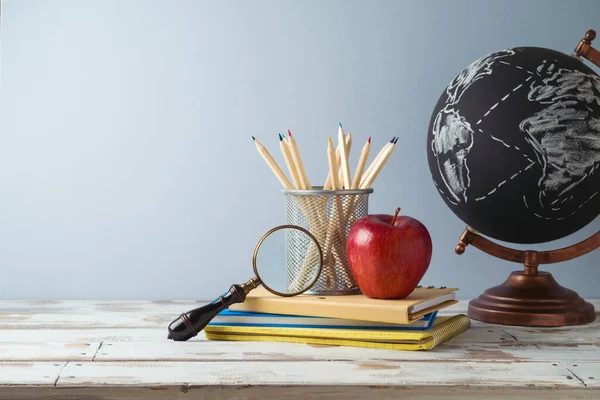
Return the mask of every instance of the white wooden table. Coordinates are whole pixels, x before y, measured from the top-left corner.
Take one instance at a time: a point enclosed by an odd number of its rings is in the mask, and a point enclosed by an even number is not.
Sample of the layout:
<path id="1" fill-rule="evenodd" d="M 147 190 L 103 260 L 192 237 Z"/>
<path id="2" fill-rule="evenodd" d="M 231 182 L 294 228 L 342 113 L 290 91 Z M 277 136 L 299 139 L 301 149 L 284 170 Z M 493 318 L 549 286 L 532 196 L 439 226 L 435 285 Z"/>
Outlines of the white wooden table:
<path id="1" fill-rule="evenodd" d="M 463 398 L 498 399 L 534 398 L 539 399 L 600 399 L 600 321 L 580 327 L 547 329 L 491 325 L 475 322 L 469 331 L 429 352 L 411 352 L 281 343 L 244 342 L 214 342 L 198 337 L 188 342 L 173 342 L 166 339 L 166 325 L 181 313 L 201 304 L 190 302 L 85 302 L 78 301 L 16 302 L 0 301 L 0 399 L 218 399 L 226 398 L 247 399 L 319 398 L 334 399 L 362 398 L 367 399 L 403 398 L 410 399 Z M 451 309 L 452 313 L 465 312 L 466 303 L 462 302 Z M 600 301 L 594 301 L 596 308 L 600 311 Z"/>

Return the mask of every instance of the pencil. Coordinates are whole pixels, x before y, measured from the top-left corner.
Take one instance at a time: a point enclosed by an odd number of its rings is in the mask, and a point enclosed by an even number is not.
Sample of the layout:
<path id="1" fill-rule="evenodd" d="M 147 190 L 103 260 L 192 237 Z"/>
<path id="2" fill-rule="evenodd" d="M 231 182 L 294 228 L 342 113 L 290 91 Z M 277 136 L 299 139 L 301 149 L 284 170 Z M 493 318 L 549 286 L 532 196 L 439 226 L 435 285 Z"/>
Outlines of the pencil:
<path id="1" fill-rule="evenodd" d="M 305 170 L 295 139 L 292 135 L 291 131 L 288 129 L 288 143 L 290 148 L 290 152 L 298 173 L 299 178 L 301 183 L 301 189 L 306 190 L 312 189 Z"/>
<path id="2" fill-rule="evenodd" d="M 332 189 L 336 191 L 339 187 L 338 177 L 336 171 L 338 170 L 336 157 L 335 152 L 331 138 L 330 136 L 328 139 L 328 147 L 327 151 L 328 157 L 328 163 L 330 171 L 332 178 Z"/>
<path id="3" fill-rule="evenodd" d="M 370 174 L 365 177 L 361 183 L 360 188 L 363 189 L 369 188 L 373 183 L 390 157 L 394 150 L 396 142 L 397 142 L 398 138 L 393 141 L 392 145 L 387 148 L 386 153 L 382 157 L 378 163 L 373 169 Z"/>
<path id="4" fill-rule="evenodd" d="M 293 189 L 293 185 L 285 175 L 281 169 L 277 164 L 268 151 L 253 135 L 252 138 L 254 142 L 259 153 L 260 154 L 284 187 L 286 189 Z"/>
<path id="5" fill-rule="evenodd" d="M 351 188 L 354 189 L 358 189 L 361 181 L 366 164 L 370 151 L 370 146 L 371 138 L 369 137 L 367 141 L 363 147 L 356 169 L 354 177 L 352 181 Z"/>
<path id="6" fill-rule="evenodd" d="M 350 189 L 350 187 L 345 185 L 344 171 L 345 169 L 342 163 L 341 150 L 340 148 L 340 157 L 338 160 L 338 173 L 339 189 Z M 344 142 L 345 144 L 346 155 L 345 159 L 347 160 L 348 170 L 348 180 L 351 181 L 351 176 L 348 161 L 349 163 L 349 157 L 352 140 L 350 131 L 346 136 L 345 132 L 343 135 L 345 138 Z"/>
<path id="7" fill-rule="evenodd" d="M 327 261 L 324 266 L 329 270 L 332 276 L 338 276 L 335 267 L 336 263 L 342 266 L 342 254 L 346 254 L 342 250 L 338 248 L 339 243 L 337 243 L 335 238 L 337 237 L 342 226 L 340 219 L 343 217 L 343 205 L 339 196 L 334 196 L 334 199 L 329 220 L 325 237 L 324 247 L 325 253 L 328 256 L 331 250 L 336 261 L 332 262 L 331 258 L 327 256 Z M 340 184 L 337 173 L 338 167 L 332 140 L 329 136 L 327 152 L 329 168 L 332 173 L 332 190 L 336 190 L 340 189 Z"/>
<path id="8" fill-rule="evenodd" d="M 363 174 L 359 187 L 362 187 L 362 180 L 363 180 L 370 174 L 373 169 L 374 166 L 378 164 L 381 158 L 386 152 L 389 147 L 393 145 L 396 138 L 397 137 L 393 137 L 388 143 L 386 143 L 371 163 L 367 169 Z"/>
<path id="9" fill-rule="evenodd" d="M 295 189 L 301 189 L 300 179 L 291 155 L 288 143 L 284 140 L 284 136 L 281 134 L 279 134 L 280 146 L 281 151 L 283 155 L 287 168 L 292 178 L 293 184 Z"/>
<path id="10" fill-rule="evenodd" d="M 343 180 L 342 174 L 339 168 L 341 161 L 341 156 L 340 154 L 341 150 L 339 142 L 336 151 L 336 157 L 338 168 L 338 182 L 342 182 Z M 324 187 L 325 190 L 330 190 L 332 185 L 331 178 L 331 171 L 329 171 L 326 180 Z M 348 154 L 350 153 L 350 149 L 352 144 L 352 139 L 351 132 L 349 132 L 345 140 L 346 146 L 348 150 Z"/>
<path id="11" fill-rule="evenodd" d="M 332 182 L 331 177 L 332 179 L 332 173 L 330 169 L 328 167 L 328 173 L 324 186 L 323 185 L 324 190 L 331 190 Z M 338 147 L 336 150 L 336 157 L 339 157 L 339 144 Z"/>
<path id="12" fill-rule="evenodd" d="M 348 153 L 346 143 L 346 138 L 344 134 L 343 128 L 341 123 L 339 123 L 338 128 L 338 141 L 340 148 L 340 158 L 341 160 L 340 165 L 342 173 L 343 181 L 343 187 L 346 189 L 350 189 L 351 185 L 350 176 L 350 170 L 348 160 Z"/>

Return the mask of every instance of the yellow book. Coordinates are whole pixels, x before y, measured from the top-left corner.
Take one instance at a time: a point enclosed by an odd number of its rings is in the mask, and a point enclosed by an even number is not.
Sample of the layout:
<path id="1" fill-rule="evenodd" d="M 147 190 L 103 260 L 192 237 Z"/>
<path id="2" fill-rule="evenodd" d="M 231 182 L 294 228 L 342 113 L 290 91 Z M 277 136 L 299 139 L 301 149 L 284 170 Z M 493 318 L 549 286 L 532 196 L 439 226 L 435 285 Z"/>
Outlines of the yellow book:
<path id="1" fill-rule="evenodd" d="M 409 324 L 432 312 L 449 306 L 456 303 L 455 294 L 456 288 L 416 288 L 407 298 L 395 300 L 382 300 L 369 298 L 362 294 L 337 296 L 303 295 L 288 297 L 282 297 L 272 294 L 260 286 L 248 294 L 244 302 L 230 306 L 230 310 L 277 314 L 297 315 L 315 317 L 324 317 L 401 324 Z"/>
<path id="2" fill-rule="evenodd" d="M 378 330 L 341 329 L 299 328 L 259 327 L 237 326 L 208 326 L 204 329 L 206 336 L 209 340 L 242 341 L 268 341 L 358 347 L 397 350 L 428 350 L 432 349 L 469 329 L 471 322 L 467 315 L 460 314 L 453 316 L 438 316 L 431 329 L 424 331 L 400 331 Z"/>

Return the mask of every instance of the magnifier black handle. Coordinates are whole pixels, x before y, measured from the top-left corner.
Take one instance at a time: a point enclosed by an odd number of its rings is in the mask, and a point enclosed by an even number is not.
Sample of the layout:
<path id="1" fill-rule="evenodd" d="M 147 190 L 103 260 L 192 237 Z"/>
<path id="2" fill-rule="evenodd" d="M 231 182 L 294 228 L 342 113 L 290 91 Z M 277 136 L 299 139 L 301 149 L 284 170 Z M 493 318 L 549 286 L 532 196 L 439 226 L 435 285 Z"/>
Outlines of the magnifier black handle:
<path id="1" fill-rule="evenodd" d="M 185 341 L 195 336 L 219 313 L 233 304 L 243 302 L 246 297 L 246 292 L 241 285 L 233 284 L 227 293 L 217 298 L 207 305 L 194 309 L 183 314 L 169 325 L 168 329 L 169 333 L 168 338 L 177 341 Z"/>

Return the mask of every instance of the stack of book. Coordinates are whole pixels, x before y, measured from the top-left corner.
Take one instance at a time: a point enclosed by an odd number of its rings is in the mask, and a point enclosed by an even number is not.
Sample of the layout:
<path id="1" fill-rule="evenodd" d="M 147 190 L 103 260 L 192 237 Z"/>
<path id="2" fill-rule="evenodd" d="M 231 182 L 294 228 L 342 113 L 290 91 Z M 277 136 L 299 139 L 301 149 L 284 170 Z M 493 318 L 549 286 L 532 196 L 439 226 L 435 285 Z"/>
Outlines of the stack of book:
<path id="1" fill-rule="evenodd" d="M 244 303 L 236 304 L 213 319 L 204 330 L 207 338 L 211 340 L 250 341 L 271 341 L 403 350 L 430 350 L 467 330 L 470 326 L 470 319 L 465 315 L 439 316 L 438 311 L 456 303 L 454 288 L 418 288 L 407 298 L 399 300 L 382 300 L 370 299 L 363 295 L 327 296 L 304 295 L 293 297 L 278 297 L 260 287 L 250 293 Z"/>

